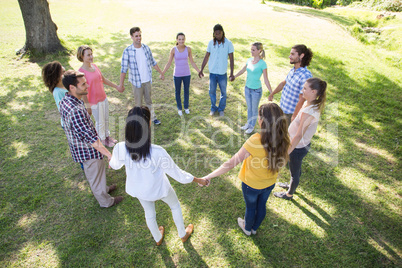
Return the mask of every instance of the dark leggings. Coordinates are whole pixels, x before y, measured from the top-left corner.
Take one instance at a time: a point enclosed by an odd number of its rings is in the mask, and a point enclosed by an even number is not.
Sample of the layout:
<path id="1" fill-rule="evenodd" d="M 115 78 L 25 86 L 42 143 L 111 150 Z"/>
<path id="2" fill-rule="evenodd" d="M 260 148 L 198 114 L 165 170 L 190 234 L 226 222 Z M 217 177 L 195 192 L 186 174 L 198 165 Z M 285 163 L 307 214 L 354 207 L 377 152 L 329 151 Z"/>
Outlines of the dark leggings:
<path id="1" fill-rule="evenodd" d="M 291 153 L 289 156 L 290 157 L 289 166 L 290 171 L 291 175 L 290 186 L 288 193 L 288 194 L 293 195 L 295 192 L 297 187 L 298 187 L 301 174 L 302 161 L 303 159 L 307 154 L 310 148 L 310 144 L 305 147 L 301 148 L 295 148 Z"/>

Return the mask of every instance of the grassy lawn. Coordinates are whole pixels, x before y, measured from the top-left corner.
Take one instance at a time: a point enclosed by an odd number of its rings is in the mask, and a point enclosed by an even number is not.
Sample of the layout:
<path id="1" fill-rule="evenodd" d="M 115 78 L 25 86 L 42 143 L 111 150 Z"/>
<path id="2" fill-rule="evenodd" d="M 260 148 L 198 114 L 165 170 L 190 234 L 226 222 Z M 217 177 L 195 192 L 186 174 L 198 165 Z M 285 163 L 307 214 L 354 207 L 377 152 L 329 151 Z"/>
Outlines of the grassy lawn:
<path id="1" fill-rule="evenodd" d="M 310 69 L 312 74 L 329 82 L 327 104 L 309 154 L 304 161 L 301 182 L 294 199 L 290 202 L 270 197 L 267 204 L 267 216 L 255 237 L 246 237 L 237 225 L 236 218 L 244 216 L 245 207 L 237 168 L 225 175 L 215 179 L 208 188 L 171 182 L 181 202 L 185 224 L 193 223 L 196 231 L 184 245 L 178 236 L 169 208 L 162 201 L 156 204 L 158 224 L 165 226 L 166 233 L 164 245 L 156 247 L 145 221 L 143 210 L 138 200 L 125 194 L 125 170 L 107 170 L 107 182 L 119 185 L 115 194 L 126 197 L 117 207 L 101 209 L 92 194 L 82 171 L 72 160 L 53 97 L 41 81 L 41 67 L 49 61 L 58 60 L 68 69 L 79 69 L 80 63 L 74 56 L 54 55 L 38 59 L 18 58 L 14 52 L 24 45 L 25 31 L 17 1 L 0 0 L 0 139 L 0 267 L 90 267 L 94 266 L 177 267 L 402 267 L 402 194 L 401 179 L 402 79 L 401 52 L 402 21 L 401 14 L 390 20 L 378 23 L 375 27 L 389 27 L 375 43 L 352 37 L 350 28 L 359 21 L 375 20 L 375 12 L 330 8 L 321 11 L 275 3 L 260 4 L 260 0 L 186 1 L 77 1 L 50 0 L 50 9 L 60 37 L 69 49 L 74 50 L 83 43 L 93 46 L 95 62 L 107 78 L 118 83 L 122 51 L 130 42 L 128 31 L 132 26 L 141 26 L 143 42 L 149 45 L 161 69 L 166 63 L 178 31 L 186 33 L 187 44 L 192 47 L 196 63 L 200 67 L 214 24 L 221 23 L 235 48 L 235 71 L 239 70 L 250 56 L 250 45 L 255 41 L 263 42 L 266 52 L 269 78 L 274 89 L 291 68 L 287 57 L 291 47 L 300 42 L 313 49 L 314 55 Z M 239 129 L 246 119 L 246 107 L 244 96 L 245 75 L 228 85 L 228 100 L 224 118 L 209 117 L 208 76 L 200 80 L 193 69 L 190 93 L 190 114 L 181 118 L 177 115 L 172 77 L 172 67 L 162 82 L 154 71 L 153 98 L 156 113 L 163 124 L 153 128 L 153 142 L 163 146 L 182 168 L 197 176 L 206 175 L 235 153 L 247 139 Z M 105 87 L 110 104 L 112 136 L 124 141 L 124 125 L 126 114 L 134 102 L 130 84 L 126 80 L 124 94 Z M 290 172 L 285 168 L 280 172 L 279 181 L 288 181 Z M 265 88 L 262 103 L 269 99 Z M 280 95 L 273 100 L 279 103 Z"/>

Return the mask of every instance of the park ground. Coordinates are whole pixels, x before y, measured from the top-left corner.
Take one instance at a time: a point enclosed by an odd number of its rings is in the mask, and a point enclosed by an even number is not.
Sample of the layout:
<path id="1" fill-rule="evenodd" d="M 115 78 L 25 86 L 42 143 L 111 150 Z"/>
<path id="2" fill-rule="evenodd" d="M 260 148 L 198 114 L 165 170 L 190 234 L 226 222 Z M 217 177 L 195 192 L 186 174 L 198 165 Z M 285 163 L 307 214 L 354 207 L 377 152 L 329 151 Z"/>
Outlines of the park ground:
<path id="1" fill-rule="evenodd" d="M 19 58 L 14 52 L 24 45 L 25 31 L 17 1 L 0 0 L 0 71 L 0 267 L 91 267 L 95 266 L 140 267 L 402 267 L 401 172 L 401 110 L 402 96 L 401 13 L 384 22 L 383 38 L 369 44 L 373 37 L 362 38 L 353 31 L 355 22 L 374 21 L 378 12 L 340 8 L 329 8 L 322 11 L 257 0 L 127 1 L 49 1 L 52 16 L 64 45 L 73 51 L 81 44 L 90 44 L 94 50 L 95 62 L 108 79 L 118 83 L 122 50 L 131 42 L 128 32 L 131 27 L 138 26 L 142 28 L 143 43 L 149 44 L 161 69 L 166 63 L 178 31 L 186 33 L 187 44 L 192 47 L 196 64 L 200 67 L 214 24 L 221 23 L 235 48 L 235 71 L 241 69 L 250 54 L 250 45 L 257 41 L 264 44 L 270 82 L 273 88 L 283 80 L 291 67 L 287 58 L 293 44 L 304 43 L 314 51 L 314 57 L 309 68 L 314 75 L 328 81 L 327 104 L 310 152 L 304 162 L 301 183 L 293 201 L 289 202 L 270 197 L 267 204 L 267 216 L 256 236 L 246 237 L 237 225 L 236 219 L 243 216 L 245 210 L 237 168 L 213 181 L 210 187 L 199 187 L 194 184 L 183 185 L 171 180 L 181 203 L 185 223 L 193 223 L 196 231 L 184 245 L 178 236 L 168 207 L 160 201 L 156 206 L 158 223 L 167 229 L 163 246 L 156 247 L 145 222 L 143 210 L 138 200 L 125 194 L 125 170 L 107 170 L 108 183 L 117 183 L 118 189 L 113 195 L 122 195 L 126 198 L 117 207 L 100 209 L 78 164 L 72 161 L 53 98 L 41 81 L 41 68 L 46 62 L 58 60 L 68 69 L 78 69 L 81 65 L 73 55 L 49 55 L 38 58 Z M 239 131 L 246 118 L 244 94 L 245 75 L 228 85 L 228 100 L 225 118 L 209 117 L 208 75 L 200 80 L 193 69 L 190 93 L 191 114 L 180 118 L 176 111 L 171 68 L 162 82 L 154 71 L 153 99 L 161 125 L 153 128 L 153 142 L 164 147 L 180 167 L 197 176 L 206 175 L 235 153 L 248 138 Z M 130 86 L 126 79 L 126 91 L 122 94 L 111 88 L 105 88 L 110 104 L 111 126 L 112 135 L 120 141 L 124 141 L 124 119 L 134 102 Z M 286 182 L 289 178 L 289 171 L 284 167 L 277 180 Z M 269 100 L 265 88 L 261 103 Z M 279 102 L 279 94 L 273 101 Z"/>

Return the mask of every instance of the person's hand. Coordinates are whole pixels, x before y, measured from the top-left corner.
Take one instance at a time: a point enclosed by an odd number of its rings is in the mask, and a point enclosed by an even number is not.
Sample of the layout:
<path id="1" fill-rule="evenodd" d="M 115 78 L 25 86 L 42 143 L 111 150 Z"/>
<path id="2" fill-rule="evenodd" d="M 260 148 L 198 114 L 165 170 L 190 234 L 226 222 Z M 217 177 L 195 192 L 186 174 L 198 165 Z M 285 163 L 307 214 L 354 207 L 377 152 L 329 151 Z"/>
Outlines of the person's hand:
<path id="1" fill-rule="evenodd" d="M 202 71 L 200 71 L 198 75 L 200 79 L 201 78 L 205 76 L 204 75 Z"/>
<path id="2" fill-rule="evenodd" d="M 273 101 L 273 94 L 271 93 L 268 98 L 269 101 Z"/>
<path id="3" fill-rule="evenodd" d="M 124 85 L 119 85 L 119 87 L 118 85 L 116 89 L 119 90 L 117 91 L 121 93 L 124 92 L 125 88 Z"/>
<path id="4" fill-rule="evenodd" d="M 197 180 L 199 181 L 198 184 L 200 187 L 205 186 L 207 186 L 208 187 L 210 183 L 210 179 L 200 178 Z"/>
<path id="5" fill-rule="evenodd" d="M 165 78 L 163 73 L 160 74 L 160 79 L 163 80 L 165 79 L 163 78 Z"/>

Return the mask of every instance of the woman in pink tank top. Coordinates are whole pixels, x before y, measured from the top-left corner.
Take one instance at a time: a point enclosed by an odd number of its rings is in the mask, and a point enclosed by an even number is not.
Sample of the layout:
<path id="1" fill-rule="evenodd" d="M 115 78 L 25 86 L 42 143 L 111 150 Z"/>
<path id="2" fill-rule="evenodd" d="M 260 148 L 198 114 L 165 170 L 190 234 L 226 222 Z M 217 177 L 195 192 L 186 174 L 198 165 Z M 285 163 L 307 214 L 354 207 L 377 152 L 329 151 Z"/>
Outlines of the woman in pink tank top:
<path id="1" fill-rule="evenodd" d="M 189 106 L 189 89 L 191 77 L 191 74 L 188 62 L 190 59 L 191 64 L 198 73 L 200 72 L 193 59 L 192 54 L 191 48 L 185 45 L 185 37 L 184 33 L 178 33 L 176 37 L 176 46 L 171 49 L 169 60 L 164 69 L 162 73 L 164 74 L 169 69 L 174 57 L 175 62 L 175 66 L 173 79 L 175 86 L 175 94 L 178 112 L 179 115 L 182 116 L 181 89 L 181 85 L 183 82 L 184 92 L 184 105 L 185 113 L 188 114 L 190 113 Z"/>
<path id="2" fill-rule="evenodd" d="M 92 113 L 94 116 L 96 122 L 95 127 L 99 137 L 104 145 L 109 147 L 113 147 L 118 141 L 110 137 L 109 124 L 109 106 L 103 84 L 105 84 L 114 88 L 118 89 L 118 86 L 104 77 L 97 66 L 93 62 L 93 57 L 92 50 L 88 45 L 83 45 L 78 48 L 77 53 L 77 57 L 79 61 L 83 62 L 82 66 L 80 67 L 79 71 L 85 74 L 85 77 L 89 86 L 87 95 L 89 104 L 91 105 Z"/>

